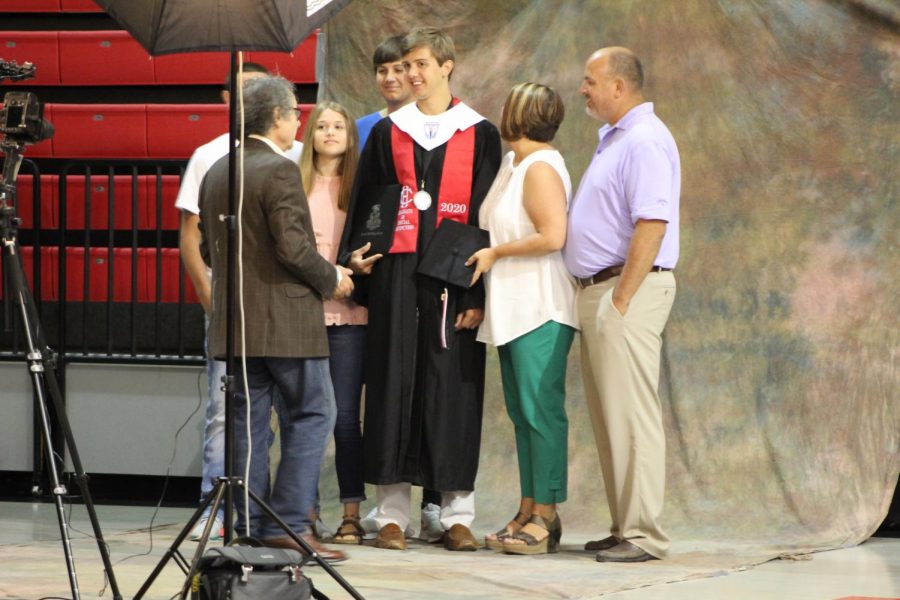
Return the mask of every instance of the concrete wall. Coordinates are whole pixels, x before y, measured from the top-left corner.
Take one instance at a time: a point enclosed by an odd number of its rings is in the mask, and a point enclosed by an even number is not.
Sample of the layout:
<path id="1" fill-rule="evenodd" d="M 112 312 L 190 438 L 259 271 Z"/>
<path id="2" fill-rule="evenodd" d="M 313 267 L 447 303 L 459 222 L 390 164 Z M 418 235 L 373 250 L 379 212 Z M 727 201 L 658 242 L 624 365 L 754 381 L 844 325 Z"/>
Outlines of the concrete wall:
<path id="1" fill-rule="evenodd" d="M 84 468 L 89 473 L 164 475 L 171 461 L 171 476 L 199 476 L 206 379 L 203 367 L 76 364 L 66 368 L 67 412 Z M 0 401 L 0 470 L 27 471 L 32 470 L 32 388 L 24 362 L 0 363 L 0 378 L 3 382 Z"/>

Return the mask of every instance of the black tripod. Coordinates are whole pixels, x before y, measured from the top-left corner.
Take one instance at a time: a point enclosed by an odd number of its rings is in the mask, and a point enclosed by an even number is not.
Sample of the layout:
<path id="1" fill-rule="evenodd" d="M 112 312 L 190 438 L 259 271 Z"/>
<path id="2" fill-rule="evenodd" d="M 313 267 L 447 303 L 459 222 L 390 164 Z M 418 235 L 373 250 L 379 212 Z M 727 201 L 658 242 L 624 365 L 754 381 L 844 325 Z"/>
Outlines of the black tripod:
<path id="1" fill-rule="evenodd" d="M 179 549 L 208 506 L 213 516 L 221 505 L 227 492 L 244 491 L 245 484 L 240 477 L 221 477 L 211 492 L 191 517 L 185 526 L 179 533 L 151 574 L 134 597 L 134 600 L 139 600 L 148 590 L 170 559 L 173 559 L 186 575 L 185 582 L 179 595 L 180 599 L 186 599 L 193 583 L 199 561 L 203 554 L 214 524 L 214 519 L 209 519 L 199 540 L 192 559 L 189 563 Z M 251 490 L 247 490 L 251 501 L 257 504 L 266 516 L 274 522 L 307 553 L 300 567 L 314 560 L 320 566 L 356 600 L 365 600 L 327 561 L 320 556 L 300 537 L 261 499 Z M 318 599 L 327 600 L 326 596 L 313 589 L 313 596 Z"/>
<path id="2" fill-rule="evenodd" d="M 226 374 L 223 378 L 225 397 L 225 476 L 220 478 L 214 488 L 177 536 L 151 574 L 135 596 L 135 600 L 142 598 L 170 559 L 174 560 L 187 575 L 179 597 L 185 599 L 192 585 L 199 561 L 203 554 L 213 527 L 214 519 L 210 518 L 199 540 L 192 560 L 188 562 L 178 549 L 209 506 L 209 515 L 215 515 L 224 501 L 224 539 L 226 544 L 231 542 L 233 537 L 233 500 L 236 491 L 243 492 L 246 488 L 249 498 L 303 550 L 306 556 L 303 565 L 313 560 L 320 566 L 356 600 L 365 600 L 358 592 L 299 536 L 260 498 L 251 490 L 242 478 L 233 476 L 234 442 L 235 379 L 234 374 L 235 357 L 234 332 L 236 301 L 236 274 L 237 256 L 235 234 L 237 223 L 237 161 L 235 152 L 237 124 L 238 65 L 237 52 L 231 51 L 230 103 L 229 154 L 229 192 L 228 215 L 219 216 L 227 224 L 227 290 L 226 313 L 227 330 L 226 341 Z M 313 594 L 318 598 L 325 598 L 314 589 Z"/>
<path id="3" fill-rule="evenodd" d="M 26 344 L 26 360 L 34 392 L 35 406 L 39 413 L 52 487 L 51 494 L 54 498 L 73 600 L 80 600 L 77 576 L 63 499 L 67 492 L 59 477 L 57 453 L 53 450 L 50 420 L 46 397 L 49 392 L 57 420 L 63 431 L 65 445 L 71 457 L 77 483 L 82 495 L 114 599 L 122 600 L 88 486 L 88 478 L 82 465 L 62 400 L 56 375 L 56 355 L 47 345 L 42 331 L 33 298 L 24 275 L 17 239 L 18 220 L 15 216 L 15 181 L 22 159 L 23 144 L 6 138 L 0 147 L 5 155 L 3 172 L 0 178 L 0 236 L 2 240 L 2 252 L 4 280 L 4 303 L 13 302 L 17 305 Z M 10 315 L 9 304 L 3 314 Z M 7 198 L 13 199 L 12 206 L 7 202 Z M 7 330 L 11 329 L 11 323 L 7 322 Z"/>

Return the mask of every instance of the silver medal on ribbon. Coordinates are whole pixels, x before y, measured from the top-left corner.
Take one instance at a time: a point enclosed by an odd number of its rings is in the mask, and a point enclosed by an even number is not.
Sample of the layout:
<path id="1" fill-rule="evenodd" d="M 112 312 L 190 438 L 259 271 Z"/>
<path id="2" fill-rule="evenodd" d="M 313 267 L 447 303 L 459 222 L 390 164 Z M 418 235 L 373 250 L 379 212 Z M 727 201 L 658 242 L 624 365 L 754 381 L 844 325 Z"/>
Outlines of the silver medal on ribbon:
<path id="1" fill-rule="evenodd" d="M 417 209 L 421 211 L 425 211 L 431 206 L 432 202 L 432 198 L 430 194 L 423 189 L 421 189 L 415 193 L 413 197 L 413 202 Z"/>

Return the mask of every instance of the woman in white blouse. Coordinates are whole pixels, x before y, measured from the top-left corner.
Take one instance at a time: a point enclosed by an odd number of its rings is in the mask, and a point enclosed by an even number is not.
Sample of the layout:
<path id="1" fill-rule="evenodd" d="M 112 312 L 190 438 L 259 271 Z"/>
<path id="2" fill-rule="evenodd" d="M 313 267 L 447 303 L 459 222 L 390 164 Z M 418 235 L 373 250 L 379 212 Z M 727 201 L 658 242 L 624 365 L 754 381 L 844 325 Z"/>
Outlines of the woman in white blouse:
<path id="1" fill-rule="evenodd" d="M 520 478 L 521 500 L 518 513 L 503 529 L 486 537 L 487 546 L 516 554 L 537 554 L 557 551 L 562 531 L 556 505 L 566 499 L 568 422 L 565 410 L 565 381 L 568 352 L 574 337 L 577 322 L 574 313 L 575 284 L 564 266 L 560 251 L 566 239 L 567 211 L 572 185 L 562 157 L 550 143 L 564 117 L 564 105 L 555 90 L 533 82 L 515 85 L 504 103 L 500 127 L 501 136 L 512 150 L 507 154 L 479 213 L 480 226 L 490 232 L 491 246 L 474 254 L 466 264 L 475 264 L 474 282 L 484 273 L 487 293 L 485 316 L 478 334 L 478 340 L 498 347 L 506 407 L 515 429 Z"/>

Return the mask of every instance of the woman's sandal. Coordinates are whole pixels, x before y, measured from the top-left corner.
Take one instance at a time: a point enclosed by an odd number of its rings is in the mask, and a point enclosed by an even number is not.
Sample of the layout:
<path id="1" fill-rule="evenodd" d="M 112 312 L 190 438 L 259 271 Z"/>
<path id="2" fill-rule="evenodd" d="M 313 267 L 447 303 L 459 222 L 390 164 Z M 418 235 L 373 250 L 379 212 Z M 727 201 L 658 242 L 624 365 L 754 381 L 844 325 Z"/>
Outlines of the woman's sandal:
<path id="1" fill-rule="evenodd" d="M 519 529 L 529 522 L 530 516 L 520 511 L 513 518 L 505 527 L 492 534 L 485 536 L 485 544 L 489 549 L 500 551 L 503 549 L 503 540 L 513 536 L 517 533 Z M 515 531 L 510 531 L 510 525 L 515 522 L 518 526 Z"/>
<path id="2" fill-rule="evenodd" d="M 346 517 L 345 515 L 337 531 L 334 536 L 333 543 L 338 544 L 357 545 L 362 544 L 365 533 L 360 523 L 360 517 Z"/>
<path id="3" fill-rule="evenodd" d="M 532 535 L 522 530 L 509 538 L 502 544 L 502 550 L 507 554 L 527 555 L 555 553 L 559 550 L 562 529 L 558 513 L 550 524 L 540 515 L 534 514 L 528 522 L 544 529 L 549 534 L 539 541 Z M 514 542 L 513 540 L 521 540 L 521 542 Z"/>

